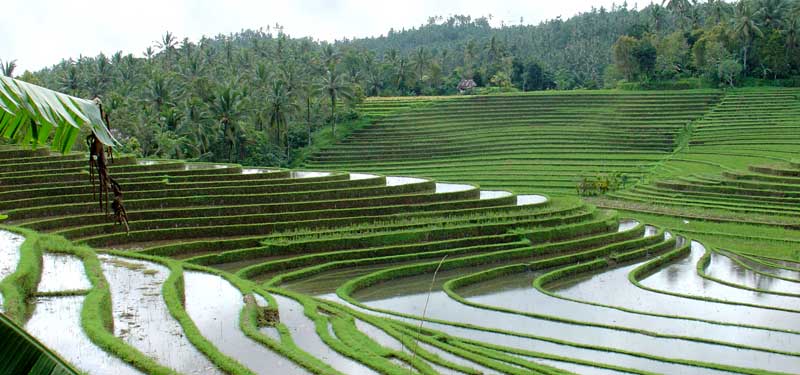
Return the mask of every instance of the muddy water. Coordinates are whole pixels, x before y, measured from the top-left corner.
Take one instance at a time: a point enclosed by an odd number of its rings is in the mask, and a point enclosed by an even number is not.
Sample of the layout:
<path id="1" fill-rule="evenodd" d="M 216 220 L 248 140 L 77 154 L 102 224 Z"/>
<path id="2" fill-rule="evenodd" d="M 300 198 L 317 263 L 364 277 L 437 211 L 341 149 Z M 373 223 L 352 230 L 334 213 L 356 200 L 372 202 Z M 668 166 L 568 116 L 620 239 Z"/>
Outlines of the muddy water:
<path id="1" fill-rule="evenodd" d="M 609 306 L 626 308 L 645 313 L 661 314 L 720 322 L 750 325 L 800 331 L 798 323 L 798 314 L 767 309 L 703 301 L 647 291 L 628 282 L 628 274 L 644 262 L 624 266 L 586 277 L 577 278 L 569 283 L 561 283 L 553 291 L 564 297 Z M 644 280 L 648 284 L 652 283 L 651 278 L 659 280 L 655 284 L 672 291 L 671 285 L 680 283 L 679 278 L 699 279 L 697 283 L 712 288 L 711 284 L 718 284 L 699 278 L 694 269 L 694 262 L 683 259 L 677 263 L 668 266 Z M 694 243 L 691 258 L 698 259 L 705 250 Z"/>
<path id="2" fill-rule="evenodd" d="M 445 193 L 458 192 L 470 190 L 475 189 L 475 187 L 471 185 L 462 184 L 442 183 L 435 183 L 435 193 Z"/>
<path id="3" fill-rule="evenodd" d="M 244 306 L 243 297 L 239 290 L 222 278 L 214 275 L 196 272 L 184 272 L 185 288 L 185 304 L 187 312 L 205 338 L 212 342 L 221 352 L 236 360 L 257 373 L 307 374 L 308 372 L 284 357 L 273 352 L 267 348 L 245 336 L 239 327 L 240 312 Z"/>
<path id="4" fill-rule="evenodd" d="M 80 315 L 85 296 L 71 296 L 69 297 L 44 297 L 35 299 L 36 309 L 25 327 L 28 332 L 80 370 L 90 374 L 103 375 L 107 374 L 126 375 L 141 374 L 141 373 L 117 358 L 110 355 L 92 343 L 81 328 Z"/>
<path id="5" fill-rule="evenodd" d="M 114 320 L 114 334 L 163 365 L 185 374 L 220 374 L 223 373 L 187 340 L 180 325 L 171 315 L 161 294 L 163 284 L 169 275 L 169 270 L 165 267 L 153 263 L 106 255 L 101 255 L 102 268 L 109 285 L 112 296 L 112 305 Z"/>
<path id="6" fill-rule="evenodd" d="M 526 205 L 538 204 L 546 202 L 548 199 L 547 197 L 539 195 L 517 195 L 517 206 Z"/>
<path id="7" fill-rule="evenodd" d="M 538 291 L 532 285 L 535 278 L 544 273 L 543 271 L 530 271 L 522 273 L 513 274 L 470 285 L 455 291 L 471 302 L 525 312 L 549 315 L 582 322 L 621 326 L 669 335 L 704 338 L 718 341 L 791 352 L 795 351 L 800 335 L 717 324 L 712 324 L 684 319 L 668 318 L 627 312 L 611 308 L 586 304 L 553 297 Z M 613 289 L 617 286 L 605 285 L 603 287 Z"/>
<path id="8" fill-rule="evenodd" d="M 696 296 L 719 299 L 733 302 L 754 304 L 767 307 L 775 307 L 796 310 L 800 310 L 800 298 L 788 297 L 750 291 L 728 286 L 704 279 L 697 274 L 696 266 L 701 257 L 705 254 L 706 250 L 702 244 L 693 241 L 690 255 L 650 276 L 643 280 L 641 284 L 655 289 Z M 796 319 L 800 319 L 800 314 L 794 314 Z M 800 330 L 800 326 L 796 325 L 794 329 Z"/>
<path id="9" fill-rule="evenodd" d="M 45 253 L 42 260 L 43 264 L 41 279 L 37 289 L 38 292 L 57 292 L 83 290 L 87 290 L 91 288 L 91 284 L 86 275 L 84 266 L 82 260 L 76 256 L 60 254 Z"/>
<path id="10" fill-rule="evenodd" d="M 397 186 L 416 183 L 421 183 L 429 180 L 418 178 L 390 176 L 386 176 L 386 186 Z"/>
<path id="11" fill-rule="evenodd" d="M 513 195 L 511 192 L 505 191 L 497 191 L 485 190 L 481 190 L 480 193 L 479 199 L 483 200 L 488 199 L 493 199 L 507 197 Z"/>
<path id="12" fill-rule="evenodd" d="M 552 343 L 545 341 L 473 329 L 456 327 L 451 325 L 425 322 L 423 327 L 433 329 L 456 337 L 480 341 L 506 347 L 540 352 L 555 355 L 567 356 L 603 364 L 615 364 L 626 367 L 671 374 L 695 374 L 699 373 L 712 375 L 727 374 L 726 372 L 662 362 L 629 355 L 597 350 L 576 348 L 571 346 Z M 356 310 L 377 316 L 386 317 L 413 324 L 419 324 L 418 320 L 404 318 L 368 310 L 349 304 L 334 294 L 328 294 L 319 297 L 327 300 L 345 305 Z M 598 373 L 605 373 L 605 370 L 598 369 Z M 584 374 L 593 374 L 593 372 L 580 372 Z"/>
<path id="13" fill-rule="evenodd" d="M 797 294 L 800 298 L 800 283 L 783 280 L 754 272 L 729 258 L 726 254 L 716 252 L 712 252 L 709 264 L 705 270 L 707 275 L 725 281 L 751 288 L 764 290 L 774 292 L 788 293 Z"/>
<path id="14" fill-rule="evenodd" d="M 321 360 L 335 369 L 345 374 L 376 374 L 376 372 L 360 363 L 342 355 L 325 344 L 315 331 L 315 325 L 313 321 L 304 315 L 303 308 L 301 304 L 290 298 L 278 295 L 274 295 L 278 305 L 281 323 L 287 326 L 291 334 L 292 338 L 299 348 Z"/>

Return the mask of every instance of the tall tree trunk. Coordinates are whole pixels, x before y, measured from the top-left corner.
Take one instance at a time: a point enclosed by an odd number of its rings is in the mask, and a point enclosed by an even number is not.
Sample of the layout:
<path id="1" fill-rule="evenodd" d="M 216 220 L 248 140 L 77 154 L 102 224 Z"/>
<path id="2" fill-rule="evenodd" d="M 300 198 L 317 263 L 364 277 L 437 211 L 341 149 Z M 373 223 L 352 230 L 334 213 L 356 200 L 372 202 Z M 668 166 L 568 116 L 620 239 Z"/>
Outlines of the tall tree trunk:
<path id="1" fill-rule="evenodd" d="M 747 71 L 747 59 L 748 49 L 748 45 L 745 45 L 743 49 L 743 72 L 746 77 Z"/>
<path id="2" fill-rule="evenodd" d="M 307 145 L 310 146 L 312 142 L 312 126 L 310 118 L 310 95 L 306 97 L 307 111 L 307 124 L 308 130 Z"/>
<path id="3" fill-rule="evenodd" d="M 331 94 L 331 99 L 332 119 L 332 134 L 334 141 L 336 137 L 336 135 L 335 137 L 336 131 L 336 103 L 335 96 Z"/>

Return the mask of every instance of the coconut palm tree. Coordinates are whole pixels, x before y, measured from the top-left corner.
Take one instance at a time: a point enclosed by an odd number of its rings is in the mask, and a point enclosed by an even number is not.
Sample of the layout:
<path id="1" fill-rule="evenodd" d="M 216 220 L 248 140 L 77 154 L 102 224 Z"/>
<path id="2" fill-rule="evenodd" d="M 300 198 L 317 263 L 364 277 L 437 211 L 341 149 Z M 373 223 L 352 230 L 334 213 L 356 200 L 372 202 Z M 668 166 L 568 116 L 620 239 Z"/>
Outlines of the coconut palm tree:
<path id="1" fill-rule="evenodd" d="M 707 8 L 710 15 L 709 19 L 713 20 L 714 24 L 719 24 L 728 14 L 730 10 L 730 5 L 723 0 L 708 0 L 708 4 Z"/>
<path id="2" fill-rule="evenodd" d="M 412 64 L 415 68 L 417 75 L 417 79 L 421 80 L 424 75 L 425 71 L 429 64 L 427 51 L 421 45 L 415 52 L 412 57 Z"/>
<path id="3" fill-rule="evenodd" d="M 241 144 L 242 132 L 239 122 L 243 114 L 242 104 L 243 102 L 243 95 L 236 87 L 234 83 L 231 83 L 219 89 L 215 96 L 210 108 L 214 118 L 218 119 L 221 129 L 223 141 L 228 145 L 228 156 L 229 160 L 233 160 L 234 151 L 238 151 Z"/>
<path id="4" fill-rule="evenodd" d="M 746 72 L 748 68 L 748 52 L 755 37 L 763 37 L 763 33 L 758 25 L 757 20 L 761 14 L 761 10 L 753 10 L 748 1 L 740 0 L 736 5 L 733 21 L 733 31 L 737 38 L 739 38 L 742 44 L 743 70 Z"/>
<path id="5" fill-rule="evenodd" d="M 797 17 L 790 20 L 786 23 L 784 33 L 786 41 L 786 52 L 788 58 L 794 56 L 794 61 L 800 61 L 797 57 L 800 52 L 800 17 Z"/>
<path id="6" fill-rule="evenodd" d="M 653 4 L 650 8 L 650 16 L 652 24 L 653 30 L 657 33 L 659 33 L 663 27 L 665 21 L 666 15 L 663 7 L 657 4 Z"/>
<path id="7" fill-rule="evenodd" d="M 336 105 L 338 97 L 348 100 L 352 98 L 352 91 L 350 86 L 345 81 L 345 77 L 342 75 L 336 75 L 329 70 L 327 70 L 325 74 L 317 81 L 317 91 L 326 96 L 330 99 L 332 134 L 335 140 L 336 122 Z"/>
<path id="8" fill-rule="evenodd" d="M 779 29 L 782 25 L 785 17 L 790 11 L 789 3 L 785 0 L 762 0 L 758 3 L 760 15 L 759 20 L 764 27 L 771 29 Z"/>
<path id="9" fill-rule="evenodd" d="M 683 26 L 685 26 L 685 21 L 691 9 L 692 5 L 689 0 L 662 0 L 662 5 L 671 12 L 679 19 L 679 23 Z"/>
<path id="10" fill-rule="evenodd" d="M 290 114 L 297 109 L 297 105 L 293 100 L 291 91 L 286 86 L 282 80 L 276 80 L 272 86 L 267 97 L 267 114 L 269 126 L 272 132 L 275 142 L 285 149 L 287 160 L 289 156 L 288 131 L 288 123 Z"/>
<path id="11" fill-rule="evenodd" d="M 191 140 L 191 144 L 195 147 L 199 155 L 207 154 L 211 141 L 210 136 L 214 131 L 209 123 L 209 115 L 204 106 L 203 102 L 198 98 L 192 98 L 185 103 L 183 107 L 184 109 L 183 120 L 180 124 L 178 130 L 179 134 L 186 137 Z"/>

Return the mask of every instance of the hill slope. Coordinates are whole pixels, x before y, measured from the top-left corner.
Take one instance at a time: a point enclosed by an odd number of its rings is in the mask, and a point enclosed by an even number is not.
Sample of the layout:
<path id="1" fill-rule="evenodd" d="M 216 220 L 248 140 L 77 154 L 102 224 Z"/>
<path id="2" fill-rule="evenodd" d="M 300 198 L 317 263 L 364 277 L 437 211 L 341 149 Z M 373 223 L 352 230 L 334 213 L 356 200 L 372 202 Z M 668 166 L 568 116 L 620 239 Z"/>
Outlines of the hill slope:
<path id="1" fill-rule="evenodd" d="M 790 161 L 800 155 L 800 89 L 744 89 L 731 91 L 546 93 L 441 99 L 424 108 L 392 111 L 398 100 L 372 99 L 361 108 L 367 115 L 380 114 L 380 119 L 336 145 L 314 155 L 306 162 L 308 166 L 368 171 L 381 170 L 445 180 L 469 181 L 483 187 L 573 196 L 584 178 L 621 174 L 622 189 L 592 200 L 594 204 L 628 211 L 628 215 L 687 231 L 709 241 L 708 233 L 718 233 L 712 239 L 729 249 L 754 252 L 754 243 L 768 241 L 763 251 L 798 258 L 800 253 L 791 249 L 800 237 L 796 230 L 800 225 L 794 180 L 762 175 L 796 176 Z M 759 233 L 755 240 L 742 237 L 741 233 Z M 723 188 L 732 181 L 737 187 Z M 707 225 L 705 232 L 695 226 Z M 694 221 L 686 226 L 683 219 Z"/>

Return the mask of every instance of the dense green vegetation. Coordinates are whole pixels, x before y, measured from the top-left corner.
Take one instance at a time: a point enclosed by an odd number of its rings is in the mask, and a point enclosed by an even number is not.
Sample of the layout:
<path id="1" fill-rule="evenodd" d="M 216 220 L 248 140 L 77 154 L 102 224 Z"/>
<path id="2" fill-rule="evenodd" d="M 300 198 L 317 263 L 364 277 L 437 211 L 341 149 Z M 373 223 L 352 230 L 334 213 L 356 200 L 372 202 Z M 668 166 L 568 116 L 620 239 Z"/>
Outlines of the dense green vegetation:
<path id="1" fill-rule="evenodd" d="M 168 274 L 159 290 L 170 316 L 197 354 L 226 374 L 264 373 L 252 351 L 275 357 L 270 364 L 287 373 L 407 373 L 411 367 L 422 374 L 483 372 L 560 374 L 618 371 L 640 374 L 720 371 L 745 374 L 792 373 L 797 356 L 791 344 L 798 333 L 779 321 L 715 316 L 699 318 L 690 311 L 665 312 L 608 300 L 604 304 L 576 298 L 582 309 L 606 309 L 639 316 L 634 320 L 602 321 L 602 316 L 582 318 L 545 311 L 527 311 L 521 306 L 476 302 L 462 291 L 499 280 L 521 278 L 556 304 L 574 298 L 561 292 L 561 284 L 583 283 L 591 273 L 618 273 L 620 266 L 637 265 L 629 283 L 653 294 L 710 304 L 716 309 L 758 309 L 774 314 L 795 314 L 797 308 L 752 301 L 740 294 L 725 300 L 676 287 L 665 289 L 649 284 L 647 279 L 702 253 L 683 238 L 640 223 L 620 222 L 617 214 L 565 196 L 530 200 L 481 190 L 471 185 L 448 185 L 432 181 L 335 172 L 326 174 L 165 160 L 138 161 L 118 154 L 111 169 L 125 187 L 131 230 L 127 235 L 98 211 L 81 166 L 83 154 L 50 155 L 44 150 L 24 150 L 5 146 L 0 151 L 7 169 L 0 171 L 1 208 L 13 230 L 26 235 L 16 273 L 2 280 L 3 310 L 21 324 L 40 320 L 48 299 L 84 298 L 79 326 L 49 326 L 56 335 L 85 333 L 85 339 L 133 368 L 149 373 L 180 372 L 181 364 L 126 339 L 117 326 L 115 302 L 126 297 L 112 293 L 115 276 L 109 265 L 123 266 L 146 277 L 155 265 L 162 265 Z M 438 107 L 485 101 L 484 107 L 515 113 L 506 103 L 574 103 L 564 112 L 596 102 L 613 107 L 617 95 L 626 103 L 640 101 L 625 116 L 662 99 L 679 100 L 670 93 L 597 93 L 588 94 L 481 97 L 411 103 L 407 100 L 368 101 L 362 109 L 388 123 L 407 116 L 463 112 L 459 110 L 428 112 Z M 37 292 L 52 276 L 51 254 L 70 254 L 82 264 L 91 288 L 47 293 Z M 651 168 L 660 169 L 677 160 L 673 138 L 688 137 L 678 148 L 693 150 L 691 134 L 700 133 L 702 120 L 685 129 L 668 120 L 650 130 L 666 141 L 651 147 L 662 150 Z M 697 275 L 734 289 L 754 289 L 783 298 L 784 292 L 727 278 L 711 259 L 719 253 L 706 252 L 697 265 Z M 102 356 L 70 357 L 70 351 L 34 327 L 29 327 L 79 368 L 92 374 L 102 370 Z M 702 109 L 716 103 L 716 110 L 737 99 L 714 92 L 696 92 L 682 98 Z M 197 277 L 215 279 L 235 295 L 217 300 Z M 719 336 L 718 329 L 765 332 L 775 338 L 760 343 L 747 334 Z M 764 277 L 774 277 L 762 267 L 783 260 L 759 258 L 756 269 L 748 258 L 736 259 Z M 233 315 L 203 315 L 196 305 L 234 306 Z M 642 339 L 681 343 L 652 351 L 635 345 Z M 666 331 L 658 323 L 642 326 L 637 320 L 671 319 L 676 326 Z M 146 316 L 136 316 L 133 331 L 155 324 Z M 708 325 L 708 331 L 684 328 L 694 322 Z M 681 232 L 700 239 L 704 234 L 678 228 Z M 613 340 L 596 339 L 596 334 L 619 336 Z M 135 279 L 126 279 L 130 286 L 146 288 Z M 63 270 L 58 275 L 69 280 L 73 271 Z M 142 268 L 131 263 L 143 261 L 153 266 Z M 684 109 L 685 117 L 703 116 Z M 264 320 L 271 309 L 277 320 Z M 665 107 L 662 117 L 677 112 Z M 206 289 L 199 301 L 196 288 Z M 62 197 L 54 206 L 51 196 Z M 360 136 L 358 129 L 346 139 Z"/>
<path id="2" fill-rule="evenodd" d="M 22 73 L 19 78 L 79 97 L 102 97 L 116 133 L 127 151 L 142 156 L 237 162 L 254 165 L 291 165 L 306 154 L 295 150 L 328 137 L 314 133 L 326 125 L 358 117 L 351 107 L 365 96 L 454 95 L 461 79 L 474 79 L 478 92 L 589 88 L 648 88 L 677 89 L 743 85 L 796 85 L 800 60 L 797 0 L 690 1 L 675 0 L 638 9 L 625 3 L 609 9 L 595 8 L 565 20 L 559 18 L 536 25 L 504 25 L 493 29 L 488 19 L 463 16 L 433 17 L 424 25 L 403 31 L 390 30 L 385 36 L 325 43 L 289 37 L 280 26 L 192 40 L 167 32 L 141 55 L 120 53 L 65 60 L 43 71 Z M 15 73 L 12 61 L 2 65 L 7 76 Z"/>

